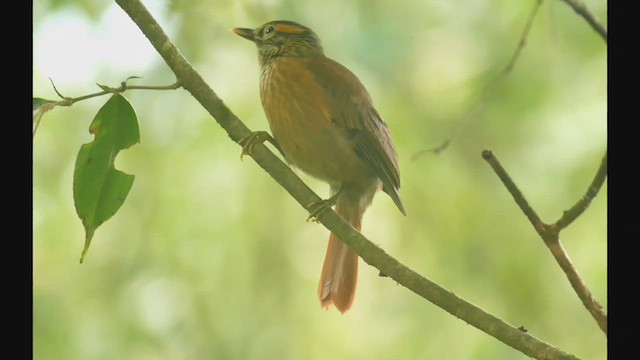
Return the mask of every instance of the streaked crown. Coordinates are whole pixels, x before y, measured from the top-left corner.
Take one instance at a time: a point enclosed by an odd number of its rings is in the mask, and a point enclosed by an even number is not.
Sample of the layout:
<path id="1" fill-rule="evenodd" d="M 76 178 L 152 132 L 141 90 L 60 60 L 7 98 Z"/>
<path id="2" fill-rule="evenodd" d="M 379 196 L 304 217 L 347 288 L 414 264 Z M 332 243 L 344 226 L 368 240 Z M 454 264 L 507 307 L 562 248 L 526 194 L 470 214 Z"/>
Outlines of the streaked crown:
<path id="1" fill-rule="evenodd" d="M 255 29 L 239 28 L 234 28 L 233 32 L 253 42 L 258 46 L 260 63 L 263 65 L 272 60 L 278 57 L 309 57 L 317 55 L 323 55 L 324 51 L 319 38 L 311 29 L 295 22 L 283 20 L 269 22 Z"/>

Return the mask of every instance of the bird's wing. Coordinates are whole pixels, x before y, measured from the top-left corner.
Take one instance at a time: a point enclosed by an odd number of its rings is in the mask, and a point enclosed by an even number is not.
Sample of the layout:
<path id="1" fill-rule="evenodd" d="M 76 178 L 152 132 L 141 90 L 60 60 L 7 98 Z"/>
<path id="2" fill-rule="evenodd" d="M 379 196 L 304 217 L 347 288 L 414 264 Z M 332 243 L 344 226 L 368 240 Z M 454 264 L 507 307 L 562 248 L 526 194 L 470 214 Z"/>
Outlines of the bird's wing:
<path id="1" fill-rule="evenodd" d="M 391 141 L 391 135 L 389 129 L 375 109 L 369 94 L 357 77 L 342 65 L 328 58 L 324 57 L 319 59 L 312 59 L 306 64 L 327 97 L 326 101 L 331 119 L 336 125 L 347 130 L 352 137 L 356 152 L 375 170 L 383 184 L 383 189 L 393 200 L 404 215 L 405 211 L 398 192 L 400 181 L 397 153 Z"/>

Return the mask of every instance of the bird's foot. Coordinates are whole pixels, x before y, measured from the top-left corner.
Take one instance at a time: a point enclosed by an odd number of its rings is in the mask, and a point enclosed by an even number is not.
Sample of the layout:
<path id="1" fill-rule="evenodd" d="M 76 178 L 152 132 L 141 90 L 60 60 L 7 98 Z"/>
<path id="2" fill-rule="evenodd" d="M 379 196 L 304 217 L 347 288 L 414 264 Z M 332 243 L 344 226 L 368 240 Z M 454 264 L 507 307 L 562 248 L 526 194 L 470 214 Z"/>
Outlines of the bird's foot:
<path id="1" fill-rule="evenodd" d="M 242 146 L 242 151 L 240 157 L 242 161 L 243 156 L 252 154 L 253 147 L 257 144 L 261 144 L 267 141 L 274 145 L 279 152 L 284 155 L 279 145 L 271 135 L 265 131 L 255 131 L 244 137 L 238 141 L 238 144 Z"/>
<path id="2" fill-rule="evenodd" d="M 315 222 L 319 222 L 317 218 L 318 215 L 327 209 L 333 207 L 337 202 L 338 198 L 340 194 L 340 190 L 338 192 L 329 198 L 324 200 L 316 201 L 312 202 L 306 206 L 309 211 L 310 211 L 310 215 L 308 216 L 307 221 Z"/>

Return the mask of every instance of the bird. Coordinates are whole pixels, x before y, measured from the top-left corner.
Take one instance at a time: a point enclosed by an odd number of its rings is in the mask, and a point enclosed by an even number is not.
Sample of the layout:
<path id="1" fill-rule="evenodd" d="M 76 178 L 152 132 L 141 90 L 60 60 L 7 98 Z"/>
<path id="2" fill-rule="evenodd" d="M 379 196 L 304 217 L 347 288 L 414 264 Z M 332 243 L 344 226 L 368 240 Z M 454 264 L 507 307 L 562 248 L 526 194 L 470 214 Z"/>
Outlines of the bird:
<path id="1" fill-rule="evenodd" d="M 325 208 L 335 206 L 335 211 L 356 230 L 361 231 L 363 215 L 378 191 L 382 190 L 389 195 L 402 214 L 406 214 L 399 192 L 400 182 L 398 155 L 391 138 L 390 130 L 374 106 L 371 96 L 356 75 L 336 61 L 326 56 L 320 38 L 310 28 L 293 21 L 279 20 L 268 22 L 256 28 L 232 28 L 233 33 L 253 42 L 257 46 L 260 69 L 260 98 L 272 135 L 265 132 L 255 132 L 242 140 L 243 154 L 249 153 L 254 144 L 268 140 L 273 143 L 292 167 L 329 184 L 331 196 L 311 214 L 316 215 Z M 331 232 L 317 290 L 322 308 L 328 309 L 334 306 L 341 313 L 348 311 L 354 302 L 358 273 L 358 255 Z"/>

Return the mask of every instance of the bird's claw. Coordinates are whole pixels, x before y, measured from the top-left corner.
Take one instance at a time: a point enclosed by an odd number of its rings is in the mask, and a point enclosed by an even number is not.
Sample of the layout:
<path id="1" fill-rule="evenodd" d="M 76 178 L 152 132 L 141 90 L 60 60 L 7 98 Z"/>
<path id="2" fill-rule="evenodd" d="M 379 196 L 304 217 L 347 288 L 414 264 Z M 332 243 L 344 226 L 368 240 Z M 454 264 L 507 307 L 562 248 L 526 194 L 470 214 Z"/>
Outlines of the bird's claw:
<path id="1" fill-rule="evenodd" d="M 328 208 L 330 208 L 334 205 L 329 200 L 325 200 L 315 201 L 308 204 L 307 207 L 310 212 L 310 214 L 307 219 L 307 222 L 314 222 L 318 223 L 319 222 L 317 218 L 317 216 Z"/>
<path id="2" fill-rule="evenodd" d="M 332 207 L 336 204 L 341 193 L 342 193 L 343 188 L 341 185 L 340 189 L 336 192 L 329 198 L 325 200 L 314 201 L 308 204 L 307 208 L 310 212 L 308 219 L 307 217 L 307 222 L 311 221 L 316 223 L 319 222 L 317 218 L 318 215 L 327 209 Z"/>
<path id="3" fill-rule="evenodd" d="M 335 194 L 335 195 L 325 200 L 315 201 L 308 204 L 307 209 L 311 212 L 307 219 L 307 222 L 314 222 L 318 223 L 319 222 L 317 218 L 318 215 L 327 209 L 332 208 L 336 204 L 339 194 Z"/>
<path id="4" fill-rule="evenodd" d="M 240 157 L 242 161 L 243 156 L 247 155 L 251 155 L 252 149 L 256 144 L 263 143 L 266 139 L 265 135 L 269 136 L 266 132 L 262 131 L 257 131 L 249 134 L 238 141 L 238 144 L 242 146 L 242 151 Z"/>
<path id="5" fill-rule="evenodd" d="M 277 143 L 270 134 L 265 131 L 255 131 L 244 137 L 238 141 L 238 144 L 242 146 L 242 151 L 240 157 L 241 161 L 244 155 L 252 155 L 252 150 L 255 145 L 265 143 L 263 142 L 268 141 L 274 145 L 278 151 L 282 153 L 282 151 Z"/>

